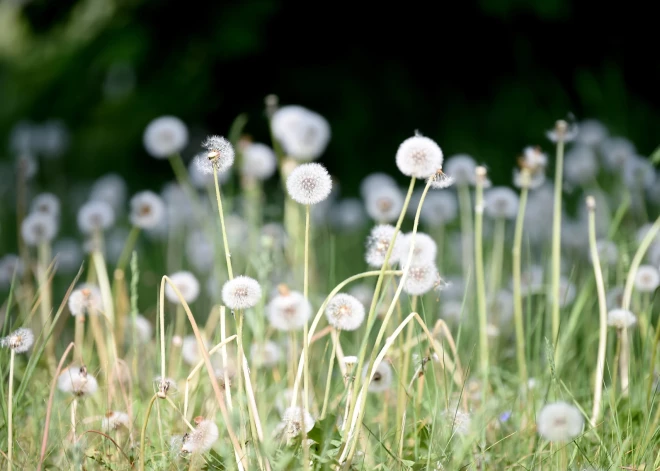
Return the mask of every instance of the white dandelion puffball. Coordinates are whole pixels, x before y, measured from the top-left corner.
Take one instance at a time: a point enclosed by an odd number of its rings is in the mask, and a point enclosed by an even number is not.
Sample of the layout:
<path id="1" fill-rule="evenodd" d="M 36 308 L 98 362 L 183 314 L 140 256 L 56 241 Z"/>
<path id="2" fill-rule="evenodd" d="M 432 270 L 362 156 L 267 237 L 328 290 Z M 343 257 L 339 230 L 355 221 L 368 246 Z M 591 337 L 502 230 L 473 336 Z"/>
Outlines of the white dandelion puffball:
<path id="1" fill-rule="evenodd" d="M 527 146 L 523 151 L 522 159 L 522 163 L 524 167 L 528 168 L 533 174 L 539 172 L 539 171 L 544 172 L 547 165 L 548 161 L 547 155 L 542 151 L 540 147 L 534 146 Z"/>
<path id="2" fill-rule="evenodd" d="M 161 159 L 167 158 L 182 151 L 186 146 L 188 142 L 188 130 L 185 124 L 179 118 L 172 116 L 162 116 L 150 122 L 146 128 L 143 135 L 143 143 L 146 150 L 150 155 L 156 158 Z"/>
<path id="3" fill-rule="evenodd" d="M 206 234 L 200 230 L 195 230 L 189 232 L 186 238 L 185 247 L 187 258 L 191 265 L 198 271 L 202 273 L 208 273 L 212 270 L 214 263 L 214 247 L 212 242 Z"/>
<path id="4" fill-rule="evenodd" d="M 422 264 L 435 263 L 437 252 L 437 245 L 431 237 L 425 233 L 417 232 L 414 236 L 414 245 L 412 259 L 412 264 Z M 401 240 L 399 249 L 402 256 L 402 258 L 407 257 L 413 242 L 413 232 L 401 235 Z"/>
<path id="5" fill-rule="evenodd" d="M 85 282 L 72 292 L 68 300 L 68 305 L 71 315 L 76 316 L 87 314 L 97 315 L 102 310 L 102 301 L 100 289 L 96 286 Z"/>
<path id="6" fill-rule="evenodd" d="M 278 344 L 270 340 L 268 340 L 262 343 L 252 343 L 250 350 L 250 356 L 252 363 L 255 367 L 265 367 L 267 368 L 276 366 L 283 359 L 282 350 Z"/>
<path id="7" fill-rule="evenodd" d="M 514 219 L 517 215 L 519 200 L 517 193 L 507 187 L 495 187 L 488 190 L 484 196 L 485 208 L 485 214 L 493 218 Z"/>
<path id="8" fill-rule="evenodd" d="M 367 239 L 366 248 L 366 253 L 365 258 L 368 265 L 376 268 L 380 268 L 384 262 L 391 243 L 396 231 L 394 226 L 388 225 L 378 225 L 373 228 Z M 394 239 L 394 243 L 388 264 L 392 265 L 398 262 L 401 254 L 400 247 L 400 240 L 398 236 Z"/>
<path id="9" fill-rule="evenodd" d="M 628 140 L 621 137 L 611 137 L 603 140 L 600 146 L 601 155 L 603 156 L 603 163 L 607 169 L 613 172 L 623 170 L 626 161 L 631 158 L 636 154 L 636 147 Z"/>
<path id="10" fill-rule="evenodd" d="M 339 330 L 350 331 L 358 329 L 364 321 L 365 315 L 365 309 L 363 304 L 356 298 L 348 294 L 340 293 L 334 296 L 328 303 L 325 310 L 326 316 L 330 325 Z"/>
<path id="11" fill-rule="evenodd" d="M 133 324 L 138 343 L 143 345 L 149 343 L 152 337 L 153 333 L 153 327 L 151 323 L 147 318 L 140 314 L 135 317 Z"/>
<path id="12" fill-rule="evenodd" d="M 639 291 L 649 293 L 655 291 L 660 285 L 660 273 L 656 267 L 649 265 L 641 265 L 638 269 L 634 280 L 635 288 Z"/>
<path id="13" fill-rule="evenodd" d="M 56 241 L 53 245 L 53 253 L 57 260 L 58 273 L 59 272 L 70 274 L 78 271 L 83 261 L 83 253 L 81 245 L 78 241 L 72 238 L 65 238 Z"/>
<path id="14" fill-rule="evenodd" d="M 188 170 L 191 183 L 197 188 L 203 190 L 214 186 L 214 177 L 211 166 L 208 161 L 206 150 L 197 154 L 191 161 L 188 166 Z M 219 185 L 225 184 L 230 178 L 232 174 L 231 169 L 218 174 L 218 181 Z"/>
<path id="15" fill-rule="evenodd" d="M 420 219 L 427 227 L 438 227 L 454 221 L 456 219 L 458 211 L 456 196 L 452 193 L 448 192 L 433 192 L 427 194 L 420 212 Z"/>
<path id="16" fill-rule="evenodd" d="M 325 118 L 318 114 L 301 106 L 291 105 L 279 108 L 273 115 L 271 119 L 271 127 L 273 135 L 280 143 L 287 156 L 300 161 L 316 160 L 325 150 L 330 138 L 330 127 Z"/>
<path id="17" fill-rule="evenodd" d="M 166 214 L 166 210 L 165 205 L 160 196 L 150 191 L 143 191 L 134 195 L 130 202 L 131 211 L 130 212 L 130 220 L 133 225 L 142 229 L 152 229 L 158 226 L 162 221 Z"/>
<path id="18" fill-rule="evenodd" d="M 567 183 L 574 186 L 578 186 L 587 184 L 591 182 L 597 177 L 599 169 L 599 164 L 594 150 L 590 147 L 583 145 L 574 145 L 566 154 L 564 164 L 564 178 Z"/>
<path id="19" fill-rule="evenodd" d="M 230 169 L 234 162 L 235 156 L 235 152 L 233 146 L 226 138 L 217 135 L 213 135 L 208 137 L 203 141 L 202 146 L 205 150 L 202 154 L 197 156 L 195 161 L 200 172 L 206 174 L 213 174 L 216 170 L 220 175 Z"/>
<path id="20" fill-rule="evenodd" d="M 58 389 L 63 392 L 72 394 L 78 397 L 92 395 L 98 390 L 98 382 L 92 375 L 88 373 L 86 367 L 80 367 L 72 366 L 62 372 L 58 378 Z"/>
<path id="21" fill-rule="evenodd" d="M 584 424 L 584 420 L 582 415 L 576 407 L 565 402 L 559 401 L 544 406 L 539 413 L 537 419 L 537 431 L 541 437 L 551 442 L 566 442 L 574 439 L 581 434 Z"/>
<path id="22" fill-rule="evenodd" d="M 21 258 L 14 254 L 8 254 L 0 258 L 0 289 L 9 287 L 15 275 L 17 280 L 23 275 L 24 269 Z"/>
<path id="23" fill-rule="evenodd" d="M 288 193 L 293 200 L 304 205 L 313 205 L 319 203 L 328 197 L 332 188 L 332 180 L 325 167 L 317 163 L 310 163 L 300 165 L 293 170 L 288 177 L 286 184 Z"/>
<path id="24" fill-rule="evenodd" d="M 571 142 L 575 140 L 579 131 L 578 127 L 576 123 L 569 123 L 563 120 L 558 120 L 553 128 L 546 132 L 546 136 L 551 142 L 555 143 L 561 140 L 565 143 Z"/>
<path id="25" fill-rule="evenodd" d="M 249 143 L 241 152 L 242 156 L 241 173 L 245 176 L 253 178 L 257 180 L 266 180 L 271 177 L 275 173 L 277 166 L 277 159 L 273 150 L 267 145 L 260 143 Z"/>
<path id="26" fill-rule="evenodd" d="M 25 353 L 30 349 L 34 342 L 34 335 L 31 329 L 27 328 L 20 328 L 11 333 L 6 337 L 0 340 L 0 346 L 8 348 L 16 353 Z"/>
<path id="27" fill-rule="evenodd" d="M 416 296 L 422 295 L 432 290 L 440 281 L 440 276 L 434 262 L 425 262 L 427 263 L 413 264 L 409 267 L 408 272 L 403 289 L 403 291 L 411 295 Z"/>
<path id="28" fill-rule="evenodd" d="M 109 173 L 97 179 L 92 186 L 89 197 L 89 201 L 103 201 L 109 204 L 114 209 L 115 215 L 123 212 L 128 192 L 127 185 L 123 177 L 115 173 Z"/>
<path id="29" fill-rule="evenodd" d="M 403 207 L 404 201 L 404 196 L 399 188 L 395 186 L 384 186 L 379 188 L 375 188 L 365 196 L 365 206 L 367 214 L 374 220 L 380 223 L 389 223 L 397 220 Z"/>
<path id="30" fill-rule="evenodd" d="M 631 311 L 623 309 L 618 308 L 608 311 L 607 322 L 609 326 L 614 327 L 618 329 L 629 328 L 635 325 L 637 321 L 636 317 Z"/>
<path id="31" fill-rule="evenodd" d="M 360 185 L 360 194 L 364 200 L 373 191 L 385 187 L 393 187 L 398 188 L 396 180 L 388 174 L 378 172 L 367 175 L 361 182 Z"/>
<path id="32" fill-rule="evenodd" d="M 125 412 L 117 411 L 110 411 L 103 417 L 102 422 L 102 429 L 106 431 L 119 430 L 117 429 L 123 428 L 130 429 L 130 421 L 129 416 Z"/>
<path id="33" fill-rule="evenodd" d="M 460 436 L 469 435 L 471 423 L 471 418 L 470 414 L 459 409 L 448 409 L 443 412 L 442 416 L 448 425 L 452 434 L 456 434 Z"/>
<path id="34" fill-rule="evenodd" d="M 169 277 L 172 283 L 176 286 L 185 302 L 189 304 L 194 302 L 198 298 L 200 291 L 200 286 L 196 277 L 191 273 L 187 271 L 181 271 L 172 274 Z M 167 281 L 165 284 L 165 295 L 169 301 L 176 304 L 180 304 L 181 302 L 177 294 Z"/>
<path id="35" fill-rule="evenodd" d="M 416 135 L 407 139 L 400 144 L 396 154 L 396 164 L 399 169 L 404 175 L 419 178 L 428 178 L 435 174 L 438 170 L 442 168 L 443 160 L 443 152 L 434 140 L 420 135 Z"/>
<path id="36" fill-rule="evenodd" d="M 608 131 L 605 125 L 600 121 L 593 119 L 588 119 L 579 123 L 578 128 L 578 133 L 576 141 L 584 145 L 591 146 L 598 146 L 608 135 Z"/>
<path id="37" fill-rule="evenodd" d="M 185 434 L 183 438 L 183 442 L 181 450 L 186 453 L 196 454 L 199 453 L 204 453 L 210 450 L 219 437 L 219 430 L 215 422 L 211 420 L 200 418 L 196 418 L 197 425 L 193 431 Z"/>
<path id="38" fill-rule="evenodd" d="M 356 356 L 344 356 L 343 362 L 349 369 L 349 370 L 353 368 L 358 362 L 358 357 Z"/>
<path id="39" fill-rule="evenodd" d="M 474 185 L 476 182 L 476 162 L 471 156 L 464 154 L 460 154 L 448 158 L 443 168 L 444 171 L 449 175 L 451 175 L 457 185 Z"/>
<path id="40" fill-rule="evenodd" d="M 626 160 L 624 166 L 623 179 L 626 185 L 630 188 L 638 188 L 649 189 L 653 187 L 656 181 L 655 167 L 650 160 L 640 156 L 635 155 Z"/>
<path id="41" fill-rule="evenodd" d="M 181 357 L 186 364 L 193 367 L 203 360 L 203 355 L 199 346 L 195 335 L 184 336 L 181 342 Z M 202 340 L 207 351 L 211 346 L 207 339 L 203 338 Z"/>
<path id="42" fill-rule="evenodd" d="M 257 305 L 261 298 L 262 294 L 261 286 L 255 279 L 242 275 L 228 281 L 223 285 L 222 292 L 222 299 L 225 305 L 231 309 L 238 310 L 248 309 Z"/>
<path id="43" fill-rule="evenodd" d="M 387 391 L 391 385 L 393 377 L 393 373 L 390 364 L 386 361 L 381 361 L 372 375 L 368 388 L 369 392 L 379 393 Z M 363 371 L 363 377 L 367 376 L 369 365 L 366 365 Z"/>
<path id="44" fill-rule="evenodd" d="M 31 203 L 30 208 L 30 213 L 39 213 L 47 215 L 57 219 L 60 214 L 60 201 L 58 197 L 51 193 L 42 193 L 36 196 L 35 196 Z"/>
<path id="45" fill-rule="evenodd" d="M 57 234 L 58 224 L 56 218 L 50 215 L 43 213 L 32 213 L 23 219 L 21 226 L 21 235 L 26 245 L 31 246 L 37 246 L 46 243 L 51 242 Z"/>
<path id="46" fill-rule="evenodd" d="M 281 288 L 279 294 L 272 298 L 266 308 L 266 312 L 270 325 L 274 328 L 281 331 L 293 331 L 302 329 L 311 316 L 312 307 L 308 300 L 299 292 Z"/>
<path id="47" fill-rule="evenodd" d="M 78 226 L 82 233 L 86 234 L 90 234 L 96 231 L 103 231 L 108 229 L 114 224 L 115 218 L 115 213 L 112 206 L 105 201 L 93 200 L 83 205 L 78 212 L 77 217 Z"/>
<path id="48" fill-rule="evenodd" d="M 300 407 L 289 407 L 284 412 L 282 416 L 282 424 L 284 433 L 287 439 L 291 439 L 296 437 L 303 433 L 303 428 L 306 434 L 308 433 L 314 428 L 315 422 L 311 414 Z"/>

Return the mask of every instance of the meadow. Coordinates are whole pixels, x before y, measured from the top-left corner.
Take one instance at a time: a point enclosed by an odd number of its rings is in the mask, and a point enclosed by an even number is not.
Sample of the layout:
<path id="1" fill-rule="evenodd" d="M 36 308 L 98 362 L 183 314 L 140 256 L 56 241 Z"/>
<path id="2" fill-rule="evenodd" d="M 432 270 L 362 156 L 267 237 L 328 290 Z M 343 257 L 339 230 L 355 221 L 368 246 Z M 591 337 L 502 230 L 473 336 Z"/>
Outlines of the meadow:
<path id="1" fill-rule="evenodd" d="M 601 122 L 560 120 L 539 131 L 539 142 L 520 144 L 520 154 L 497 164 L 511 169 L 511 181 L 493 182 L 477 156 L 443 154 L 442 143 L 417 131 L 382 159 L 394 159 L 400 175 L 388 175 L 375 168 L 362 181 L 359 198 L 341 196 L 341 179 L 329 174 L 323 162 L 332 124 L 316 112 L 267 97 L 263 118 L 268 120 L 271 142 L 254 142 L 245 116 L 237 118 L 231 128 L 191 143 L 187 124 L 173 116 L 156 117 L 144 130 L 144 152 L 171 165 L 173 179 L 159 191 L 128 187 L 122 175 L 106 174 L 87 187 L 49 187 L 48 171 L 66 137 L 58 124 L 22 124 L 15 127 L 9 144 L 15 163 L 2 175 L 2 240 L 15 240 L 0 256 L 0 408 L 0 466 L 11 469 L 336 470 L 660 470 L 660 369 L 657 361 L 660 332 L 657 293 L 660 282 L 660 185 L 657 169 L 660 150 L 645 158 L 626 137 L 613 136 Z M 190 144 L 199 150 L 187 163 L 180 153 Z"/>

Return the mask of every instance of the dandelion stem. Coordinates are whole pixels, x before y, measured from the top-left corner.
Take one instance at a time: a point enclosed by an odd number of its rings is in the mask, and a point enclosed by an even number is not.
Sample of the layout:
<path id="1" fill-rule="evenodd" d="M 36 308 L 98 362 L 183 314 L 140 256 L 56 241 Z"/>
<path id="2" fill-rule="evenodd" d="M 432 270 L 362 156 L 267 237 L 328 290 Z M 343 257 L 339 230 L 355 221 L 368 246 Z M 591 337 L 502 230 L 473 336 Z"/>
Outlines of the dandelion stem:
<path id="1" fill-rule="evenodd" d="M 477 167 L 476 172 L 475 203 L 475 237 L 474 241 L 475 245 L 475 271 L 477 290 L 477 300 L 479 324 L 480 365 L 483 378 L 482 391 L 484 398 L 484 404 L 488 393 L 489 369 L 488 337 L 487 330 L 486 298 L 484 272 L 483 249 L 483 188 L 487 170 L 483 167 Z"/>
<path id="2" fill-rule="evenodd" d="M 518 368 L 519 380 L 525 394 L 527 389 L 528 376 L 525 349 L 525 339 L 523 319 L 523 310 L 521 288 L 521 255 L 524 220 L 528 194 L 528 187 L 526 184 L 522 186 L 514 235 L 514 240 L 512 252 L 513 281 L 514 318 L 516 338 L 516 349 Z M 529 171 L 526 169 L 522 169 L 523 179 L 529 179 Z"/>
<path id="3" fill-rule="evenodd" d="M 562 192 L 563 174 L 564 146 L 567 124 L 564 120 L 558 120 L 555 127 L 557 136 L 554 193 L 553 222 L 552 247 L 552 279 L 552 299 L 554 300 L 552 304 L 552 342 L 553 346 L 557 344 L 560 324 L 560 299 L 561 239 Z M 555 364 L 559 364 L 559 358 L 555 358 Z"/>
<path id="4" fill-rule="evenodd" d="M 140 233 L 140 228 L 133 225 L 128 235 L 117 263 L 116 268 L 118 270 L 124 271 L 129 261 L 129 259 L 137 241 L 138 237 Z"/>
<path id="5" fill-rule="evenodd" d="M 589 231 L 589 243 L 597 290 L 599 309 L 599 339 L 594 390 L 593 408 L 590 422 L 592 427 L 595 427 L 600 415 L 603 385 L 603 381 L 607 340 L 607 310 L 605 288 L 599 257 L 596 240 L 595 217 L 595 199 L 590 196 L 587 199 Z"/>
<path id="6" fill-rule="evenodd" d="M 76 431 L 76 415 L 78 403 L 78 401 L 77 397 L 74 397 L 71 407 L 71 418 L 72 438 L 72 442 L 74 446 L 77 442 Z"/>
<path id="7" fill-rule="evenodd" d="M 498 217 L 495 222 L 491 262 L 490 281 L 490 294 L 494 297 L 497 293 L 500 287 L 500 281 L 502 270 L 504 246 L 506 231 L 506 219 L 502 217 Z"/>
<path id="8" fill-rule="evenodd" d="M 145 453 L 146 431 L 148 422 L 151 411 L 154 403 L 158 397 L 158 394 L 154 394 L 151 399 L 148 405 L 143 423 L 141 430 L 140 447 L 140 459 L 139 457 L 140 465 L 140 471 L 145 471 Z"/>
<path id="9" fill-rule="evenodd" d="M 458 196 L 460 216 L 462 253 L 462 263 L 464 280 L 467 279 L 472 266 L 472 244 L 473 222 L 471 214 L 472 213 L 470 191 L 468 184 L 460 184 L 458 187 Z"/>
<path id="10" fill-rule="evenodd" d="M 231 281 L 233 278 L 233 273 L 231 259 L 231 254 L 229 248 L 227 237 L 224 217 L 222 204 L 220 186 L 219 186 L 217 169 L 214 165 L 214 179 L 216 199 L 217 203 L 221 226 L 222 236 L 225 255 L 227 266 L 228 276 Z"/>
<path id="11" fill-rule="evenodd" d="M 11 471 L 13 466 L 12 460 L 13 454 L 13 387 L 14 373 L 15 351 L 12 347 L 10 354 L 9 385 L 8 394 L 7 431 L 8 435 L 8 450 L 7 454 L 8 470 Z"/>
<path id="12" fill-rule="evenodd" d="M 305 412 L 309 411 L 309 341 L 308 343 L 309 329 L 308 322 L 306 321 L 303 328 L 303 355 L 304 359 L 303 382 L 303 408 Z M 304 299 L 309 300 L 309 250 L 310 228 L 310 205 L 305 205 L 305 225 L 304 248 L 303 292 Z M 309 444 L 307 440 L 307 432 L 306 427 L 302 427 L 303 437 L 303 451 L 304 469 L 309 469 Z"/>
<path id="13" fill-rule="evenodd" d="M 332 377 L 337 345 L 339 341 L 339 334 L 334 328 L 331 334 L 332 338 L 332 347 L 327 376 L 326 383 L 324 398 L 320 420 L 324 419 L 326 414 L 329 398 L 331 386 L 331 381 Z"/>
<path id="14" fill-rule="evenodd" d="M 38 248 L 38 267 L 37 267 L 39 286 L 41 293 L 40 311 L 42 323 L 42 330 L 47 331 L 50 321 L 50 317 L 52 306 L 51 285 L 48 273 L 48 267 L 50 263 L 51 255 L 51 250 L 48 242 L 42 242 Z M 51 336 L 46 343 L 46 352 L 48 364 L 51 372 L 54 372 L 56 364 L 54 339 Z"/>

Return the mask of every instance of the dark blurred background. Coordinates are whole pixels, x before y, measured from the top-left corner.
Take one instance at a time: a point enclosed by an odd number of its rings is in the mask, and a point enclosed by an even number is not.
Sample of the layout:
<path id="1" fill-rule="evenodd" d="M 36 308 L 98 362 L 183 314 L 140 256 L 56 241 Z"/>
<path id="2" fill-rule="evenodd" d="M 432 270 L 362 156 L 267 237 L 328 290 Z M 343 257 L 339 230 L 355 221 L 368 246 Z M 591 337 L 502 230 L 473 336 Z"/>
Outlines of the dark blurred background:
<path id="1" fill-rule="evenodd" d="M 355 195 L 360 178 L 376 169 L 396 174 L 393 156 L 399 143 L 416 129 L 437 140 L 447 155 L 465 151 L 489 166 L 494 183 L 508 183 L 514 159 L 524 145 L 539 144 L 550 150 L 543 132 L 570 112 L 578 119 L 599 118 L 616 134 L 631 138 L 641 155 L 649 155 L 660 142 L 660 67 L 656 16 L 651 3 L 606 3 L 593 0 L 483 0 L 479 2 L 436 2 L 433 8 L 411 2 L 369 5 L 338 1 L 327 4 L 307 1 L 247 0 L 243 2 L 127 0 L 1 0 L 0 5 L 0 139 L 7 144 L 12 127 L 21 120 L 39 122 L 59 118 L 68 128 L 71 142 L 63 159 L 67 179 L 93 179 L 112 170 L 127 176 L 131 189 L 157 188 L 172 174 L 167 161 L 152 160 L 142 148 L 142 132 L 150 120 L 166 113 L 181 117 L 191 128 L 191 144 L 184 158 L 192 156 L 205 132 L 225 134 L 235 117 L 245 111 L 250 118 L 245 131 L 263 142 L 268 138 L 262 99 L 271 92 L 278 95 L 282 104 L 301 104 L 327 117 L 334 135 L 322 160 L 340 179 L 344 194 Z M 38 178 L 46 188 L 53 174 L 41 172 Z M 13 158 L 5 144 L 0 149 L 3 160 Z"/>

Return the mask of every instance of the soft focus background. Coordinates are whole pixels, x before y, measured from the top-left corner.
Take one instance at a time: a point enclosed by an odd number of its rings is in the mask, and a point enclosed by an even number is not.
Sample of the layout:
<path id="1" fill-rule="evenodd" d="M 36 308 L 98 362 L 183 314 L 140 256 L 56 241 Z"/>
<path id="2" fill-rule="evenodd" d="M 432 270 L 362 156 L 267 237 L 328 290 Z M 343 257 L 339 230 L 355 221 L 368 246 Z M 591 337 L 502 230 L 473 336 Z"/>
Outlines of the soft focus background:
<path id="1" fill-rule="evenodd" d="M 542 132 L 570 112 L 578 119 L 599 118 L 616 134 L 631 138 L 641 155 L 649 155 L 660 142 L 660 63 L 649 54 L 657 51 L 657 29 L 650 5 L 630 3 L 609 6 L 599 1 L 538 0 L 486 0 L 479 2 L 449 2 L 433 12 L 412 4 L 399 4 L 394 8 L 357 6 L 352 2 L 332 2 L 332 9 L 303 1 L 255 0 L 242 2 L 113 0 L 5 0 L 0 3 L 0 154 L 5 162 L 12 160 L 11 132 L 20 121 L 43 123 L 53 119 L 54 152 L 60 154 L 58 125 L 67 130 L 68 141 L 58 162 L 49 161 L 37 177 L 45 189 L 93 179 L 112 170 L 127 177 L 130 189 L 158 188 L 172 174 L 167 162 L 151 159 L 142 148 L 142 133 L 147 123 L 159 115 L 174 114 L 190 125 L 191 143 L 183 158 L 191 158 L 205 133 L 225 134 L 237 114 L 248 113 L 247 132 L 262 142 L 268 138 L 262 100 L 269 92 L 279 95 L 281 104 L 301 104 L 327 117 L 334 133 L 323 161 L 339 178 L 344 195 L 355 195 L 360 178 L 376 169 L 396 175 L 393 156 L 399 143 L 416 129 L 438 141 L 447 155 L 466 151 L 488 166 L 494 183 L 508 184 L 514 158 L 526 144 L 540 144 L 550 151 Z"/>

